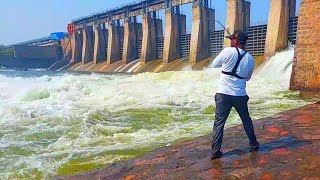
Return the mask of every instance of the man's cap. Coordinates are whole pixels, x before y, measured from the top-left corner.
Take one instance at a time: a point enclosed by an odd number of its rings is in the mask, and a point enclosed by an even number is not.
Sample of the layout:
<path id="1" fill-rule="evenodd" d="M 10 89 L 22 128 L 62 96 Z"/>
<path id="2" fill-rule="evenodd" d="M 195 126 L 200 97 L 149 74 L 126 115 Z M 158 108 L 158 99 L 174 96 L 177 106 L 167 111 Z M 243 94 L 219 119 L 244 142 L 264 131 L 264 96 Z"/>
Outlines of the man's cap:
<path id="1" fill-rule="evenodd" d="M 246 32 L 240 30 L 236 30 L 234 33 L 234 34 L 227 36 L 226 37 L 226 38 L 231 39 L 237 39 L 241 42 L 246 42 L 248 38 L 248 36 Z"/>

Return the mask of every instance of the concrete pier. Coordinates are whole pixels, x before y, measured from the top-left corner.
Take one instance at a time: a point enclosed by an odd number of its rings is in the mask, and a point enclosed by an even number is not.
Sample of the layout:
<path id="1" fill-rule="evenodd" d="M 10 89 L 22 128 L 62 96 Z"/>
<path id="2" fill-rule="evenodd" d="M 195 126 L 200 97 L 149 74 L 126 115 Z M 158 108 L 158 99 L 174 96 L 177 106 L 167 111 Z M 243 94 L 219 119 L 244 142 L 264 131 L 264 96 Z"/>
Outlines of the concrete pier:
<path id="1" fill-rule="evenodd" d="M 154 12 L 153 16 L 154 18 L 152 19 L 156 20 L 152 22 L 153 26 L 155 26 L 156 38 L 162 38 L 164 37 L 163 30 L 163 21 L 160 19 L 156 19 L 156 16 Z"/>
<path id="2" fill-rule="evenodd" d="M 244 21 L 245 13 L 244 15 L 245 11 L 244 12 L 245 8 L 245 0 L 238 0 L 237 8 L 236 6 L 238 13 L 237 11 L 238 15 L 237 14 L 238 22 L 238 28 L 242 30 L 244 30 Z M 229 10 L 228 8 L 227 12 Z"/>
<path id="3" fill-rule="evenodd" d="M 296 0 L 289 0 L 289 18 L 294 18 L 296 13 Z"/>
<path id="4" fill-rule="evenodd" d="M 251 2 L 247 1 L 244 2 L 244 7 L 243 11 L 245 15 L 243 19 L 243 29 L 248 29 L 246 28 L 250 27 L 251 10 Z"/>
<path id="5" fill-rule="evenodd" d="M 268 24 L 267 34 L 265 48 L 265 55 L 266 57 L 270 57 L 274 55 L 277 52 L 287 48 L 288 42 L 288 34 L 289 12 L 289 0 L 270 0 L 270 11 L 269 15 Z"/>
<path id="6" fill-rule="evenodd" d="M 165 16 L 166 21 L 165 32 L 164 44 L 163 57 L 163 63 L 169 63 L 181 57 L 181 53 L 180 48 L 181 50 L 180 44 L 181 46 L 180 38 L 181 34 L 186 32 L 182 32 L 185 31 L 186 24 L 182 24 L 182 23 L 186 23 L 185 19 L 185 15 L 181 15 L 177 13 L 176 13 L 171 9 L 166 11 Z"/>
<path id="7" fill-rule="evenodd" d="M 124 40 L 123 47 L 122 64 L 127 64 L 137 59 L 138 53 L 137 44 L 138 36 L 138 29 L 142 29 L 141 28 L 142 25 L 140 23 L 132 22 L 133 21 L 129 18 L 127 18 L 126 20 L 125 18 L 124 29 Z"/>
<path id="8" fill-rule="evenodd" d="M 227 0 L 227 12 L 226 23 L 226 27 L 230 34 L 232 34 L 235 30 L 240 29 L 240 28 L 238 20 L 238 1 L 236 0 Z M 230 46 L 230 42 L 228 38 L 227 40 L 225 37 L 224 42 L 224 47 L 226 47 Z M 225 33 L 225 36 L 229 35 L 226 31 Z"/>
<path id="9" fill-rule="evenodd" d="M 95 37 L 94 44 L 94 53 L 93 62 L 96 64 L 100 62 L 105 61 L 107 57 L 106 50 L 107 36 L 107 31 L 103 25 L 103 29 L 100 24 L 98 24 L 94 26 L 94 39 Z"/>
<path id="10" fill-rule="evenodd" d="M 63 59 L 67 59 L 68 60 L 72 59 L 72 37 L 67 37 L 65 38 L 60 40 L 62 50 L 64 55 Z"/>
<path id="11" fill-rule="evenodd" d="M 186 19 L 186 15 L 180 14 L 180 24 L 179 22 L 180 26 L 180 35 L 186 35 L 187 34 Z"/>
<path id="12" fill-rule="evenodd" d="M 209 8 L 207 9 L 208 13 L 208 24 L 209 32 L 211 32 L 215 31 L 215 10 L 213 9 L 209 9 Z"/>
<path id="13" fill-rule="evenodd" d="M 190 54 L 189 59 L 190 63 L 194 64 L 203 59 L 209 56 L 208 47 L 209 39 L 208 24 L 207 19 L 208 21 L 208 8 L 203 7 L 199 5 L 194 4 L 192 8 L 193 20 L 191 36 L 190 49 Z"/>
<path id="14" fill-rule="evenodd" d="M 231 35 L 235 30 L 244 30 L 248 27 L 250 26 L 250 13 L 251 3 L 244 0 L 227 0 L 227 8 L 226 27 Z M 226 47 L 230 46 L 230 41 L 229 39 L 225 39 L 224 42 L 224 47 Z M 225 36 L 229 35 L 227 34 L 229 33 L 225 32 Z"/>
<path id="15" fill-rule="evenodd" d="M 82 36 L 82 31 L 78 30 L 76 30 L 72 35 L 71 43 L 72 47 L 72 58 L 70 62 L 74 63 L 77 62 L 81 62 L 82 58 L 82 40 L 83 34 Z"/>
<path id="16" fill-rule="evenodd" d="M 121 51 L 120 40 L 122 31 L 120 26 L 116 25 L 115 22 L 111 22 L 113 21 L 109 22 L 108 33 L 108 41 L 107 60 L 107 64 L 111 64 L 117 61 L 121 60 Z"/>
<path id="17" fill-rule="evenodd" d="M 140 64 L 146 64 L 146 63 L 151 61 L 157 59 L 157 46 L 156 42 L 157 38 L 157 34 L 156 27 L 157 21 L 154 15 L 152 18 L 150 13 L 146 13 L 148 14 L 143 15 L 142 21 L 143 37 L 142 42 L 141 55 Z"/>
<path id="18" fill-rule="evenodd" d="M 82 53 L 82 63 L 85 64 L 89 62 L 93 61 L 94 43 L 94 37 L 93 28 L 94 27 L 90 26 L 83 29 L 83 36 Z"/>
<path id="19" fill-rule="evenodd" d="M 298 23 L 299 24 L 297 34 L 298 34 L 297 41 L 295 58 L 293 62 L 293 70 L 291 78 L 290 87 L 291 90 L 296 90 L 310 92 L 319 94 L 320 90 L 320 54 L 318 42 L 318 39 L 320 27 L 320 1 L 308 0 L 302 0 Z"/>

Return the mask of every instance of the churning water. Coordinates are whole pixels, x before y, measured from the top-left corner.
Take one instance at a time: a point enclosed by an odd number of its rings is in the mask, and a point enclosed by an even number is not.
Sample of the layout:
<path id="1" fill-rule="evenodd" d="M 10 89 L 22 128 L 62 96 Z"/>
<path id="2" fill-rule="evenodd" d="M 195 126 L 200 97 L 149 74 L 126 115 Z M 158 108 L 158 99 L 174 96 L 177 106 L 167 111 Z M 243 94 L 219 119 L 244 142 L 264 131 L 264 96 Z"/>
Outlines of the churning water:
<path id="1" fill-rule="evenodd" d="M 60 175 L 65 175 L 92 169 L 117 161 L 137 156 L 156 148 L 210 133 L 212 129 L 214 113 L 214 96 L 220 74 L 220 70 L 208 69 L 203 71 L 189 71 L 154 73 L 146 73 L 134 75 L 109 75 L 93 74 L 89 75 L 61 73 L 61 74 L 37 71 L 27 72 L 0 70 L 0 179 L 21 178 L 44 179 Z M 299 99 L 297 92 L 288 91 L 288 85 L 291 72 L 291 61 L 293 57 L 293 49 L 279 54 L 267 63 L 261 71 L 257 72 L 248 84 L 249 104 L 252 117 L 256 119 L 273 115 L 280 112 L 302 106 L 311 102 Z M 228 127 L 240 123 L 240 119 L 233 110 L 228 120 Z"/>

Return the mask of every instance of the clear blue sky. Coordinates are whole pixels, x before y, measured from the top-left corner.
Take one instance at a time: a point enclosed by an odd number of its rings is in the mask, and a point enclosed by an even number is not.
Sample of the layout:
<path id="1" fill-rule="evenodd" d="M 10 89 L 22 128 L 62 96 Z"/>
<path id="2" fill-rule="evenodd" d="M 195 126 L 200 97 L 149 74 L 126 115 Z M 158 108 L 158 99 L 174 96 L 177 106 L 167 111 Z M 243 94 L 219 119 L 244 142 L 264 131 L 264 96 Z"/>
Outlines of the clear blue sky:
<path id="1" fill-rule="evenodd" d="M 0 44 L 4 44 L 6 45 L 47 36 L 52 32 L 66 31 L 67 24 L 77 17 L 85 16 L 124 4 L 133 2 L 137 0 L 2 0 L 0 8 Z M 269 0 L 251 0 L 252 5 L 251 8 L 251 22 L 254 24 L 267 21 L 269 9 Z M 224 23 L 226 14 L 226 0 L 212 0 L 212 4 L 216 10 L 216 19 Z M 186 13 L 190 24 L 191 18 L 191 10 L 190 6 L 184 6 L 182 10 Z M 297 4 L 300 5 L 301 0 L 297 0 Z"/>

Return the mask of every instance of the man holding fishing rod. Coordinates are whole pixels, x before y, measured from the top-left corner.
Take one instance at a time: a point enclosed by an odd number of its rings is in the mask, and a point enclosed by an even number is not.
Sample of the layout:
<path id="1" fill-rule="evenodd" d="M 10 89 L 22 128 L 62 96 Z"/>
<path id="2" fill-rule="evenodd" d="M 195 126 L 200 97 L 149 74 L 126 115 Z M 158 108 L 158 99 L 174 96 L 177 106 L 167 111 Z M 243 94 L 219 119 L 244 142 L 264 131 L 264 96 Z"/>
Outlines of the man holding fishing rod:
<path id="1" fill-rule="evenodd" d="M 211 159 L 216 159 L 222 157 L 223 153 L 220 151 L 223 138 L 224 126 L 233 106 L 238 113 L 242 121 L 246 133 L 249 139 L 251 151 L 255 151 L 259 149 L 259 143 L 257 142 L 252 121 L 248 111 L 248 102 L 249 98 L 246 92 L 246 82 L 250 80 L 254 69 L 254 60 L 252 56 L 244 50 L 248 36 L 245 32 L 238 30 L 232 35 L 227 36 L 231 41 L 231 47 L 224 48 L 214 60 L 212 64 L 213 68 L 222 68 L 222 73 L 220 77 L 218 88 L 215 98 L 216 106 L 214 126 L 214 133 Z"/>

